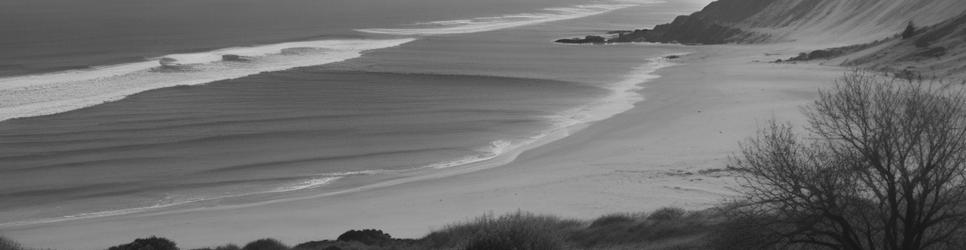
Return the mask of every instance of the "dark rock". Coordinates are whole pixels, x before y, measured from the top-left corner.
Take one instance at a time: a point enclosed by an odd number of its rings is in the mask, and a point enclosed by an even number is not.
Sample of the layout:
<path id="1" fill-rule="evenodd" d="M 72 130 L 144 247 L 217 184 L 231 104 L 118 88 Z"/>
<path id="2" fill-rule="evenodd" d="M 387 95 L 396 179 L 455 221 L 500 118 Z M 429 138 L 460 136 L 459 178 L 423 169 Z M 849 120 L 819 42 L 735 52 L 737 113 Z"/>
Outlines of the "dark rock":
<path id="1" fill-rule="evenodd" d="M 599 36 L 587 35 L 589 36 L 587 36 L 583 38 L 561 39 L 554 41 L 558 43 L 575 44 L 603 44 L 607 42 L 607 39 L 603 37 Z"/>

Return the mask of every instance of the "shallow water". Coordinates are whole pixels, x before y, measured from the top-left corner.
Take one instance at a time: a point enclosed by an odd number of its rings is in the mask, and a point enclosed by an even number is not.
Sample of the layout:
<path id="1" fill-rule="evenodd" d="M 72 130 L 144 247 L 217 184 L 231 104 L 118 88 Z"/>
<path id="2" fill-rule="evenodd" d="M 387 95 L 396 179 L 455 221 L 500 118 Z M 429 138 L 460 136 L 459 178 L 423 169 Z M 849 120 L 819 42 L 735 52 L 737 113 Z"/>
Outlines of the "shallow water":
<path id="1" fill-rule="evenodd" d="M 171 71 L 129 62 L 130 70 L 49 73 L 0 79 L 0 111 L 11 117 L 29 117 L 0 121 L 0 225 L 11 226 L 177 208 L 186 204 L 250 197 L 251 202 L 274 199 L 282 195 L 305 195 L 359 186 L 415 172 L 460 166 L 490 159 L 538 139 L 552 130 L 583 122 L 592 122 L 625 110 L 642 98 L 636 91 L 655 68 L 663 66 L 656 58 L 687 49 L 663 45 L 566 46 L 550 43 L 556 38 L 663 20 L 688 9 L 676 4 L 655 4 L 613 10 L 606 14 L 475 33 L 457 32 L 442 36 L 382 35 L 356 40 L 342 38 L 282 46 L 275 44 L 252 48 L 217 49 L 174 58 L 198 63 Z M 249 62 L 219 62 L 217 50 L 256 57 Z M 293 54 L 264 53 L 294 47 L 314 47 L 306 53 Z M 381 26 L 387 29 L 424 25 L 413 22 Z M 482 10 L 479 15 L 468 15 L 455 20 L 474 20 L 491 10 Z M 533 5 L 538 14 L 556 4 Z M 311 66 L 269 73 L 257 73 L 301 66 Z M 518 11 L 508 11 L 496 17 L 514 16 Z M 88 79 L 74 74 L 94 74 Z"/>
<path id="2" fill-rule="evenodd" d="M 580 0 L 497 0 L 483 1 L 461 0 L 334 0 L 319 1 L 313 0 L 207 0 L 203 1 L 187 0 L 31 0 L 27 1 L 0 1 L 0 68 L 0 75 L 12 75 L 105 65 L 139 60 L 174 53 L 209 50 L 228 47 L 283 42 L 295 40 L 321 40 L 331 38 L 358 38 L 364 35 L 353 31 L 362 28 L 383 28 L 411 23 L 493 16 L 538 11 L 544 8 L 572 6 Z"/>

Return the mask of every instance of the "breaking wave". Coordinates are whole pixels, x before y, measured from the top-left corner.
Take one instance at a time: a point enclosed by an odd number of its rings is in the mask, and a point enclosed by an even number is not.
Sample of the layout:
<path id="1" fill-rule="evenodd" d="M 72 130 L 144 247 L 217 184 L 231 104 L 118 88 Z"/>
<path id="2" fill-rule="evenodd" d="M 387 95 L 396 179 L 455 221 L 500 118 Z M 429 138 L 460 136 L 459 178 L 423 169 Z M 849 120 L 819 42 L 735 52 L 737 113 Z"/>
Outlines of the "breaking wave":
<path id="1" fill-rule="evenodd" d="M 377 169 L 347 172 L 327 173 L 311 176 L 272 188 L 240 193 L 173 198 L 169 197 L 146 206 L 76 214 L 66 216 L 36 220 L 1 223 L 0 227 L 39 224 L 131 214 L 151 211 L 209 201 L 259 195 L 290 192 L 320 188 L 335 181 L 351 176 L 396 174 L 414 171 L 455 168 L 493 161 L 499 161 L 497 165 L 510 162 L 526 149 L 560 139 L 570 135 L 577 126 L 603 120 L 632 109 L 636 103 L 645 100 L 640 91 L 645 83 L 660 76 L 654 74 L 659 69 L 673 65 L 662 57 L 653 59 L 630 72 L 622 80 L 605 87 L 610 90 L 610 94 L 586 105 L 572 109 L 547 117 L 553 123 L 545 130 L 525 138 L 495 140 L 486 145 L 475 150 L 475 154 L 408 169 Z M 283 199 L 257 203 L 262 204 L 284 201 Z M 308 198 L 327 195 L 332 193 L 322 193 Z"/>
<path id="2" fill-rule="evenodd" d="M 293 42 L 246 47 L 235 47 L 197 53 L 172 54 L 147 61 L 100 67 L 89 69 L 0 78 L 0 121 L 16 118 L 54 114 L 118 100 L 130 95 L 149 90 L 182 85 L 194 85 L 235 78 L 266 72 L 333 63 L 359 57 L 363 51 L 392 47 L 407 43 L 415 39 L 390 39 L 386 40 L 330 40 Z"/>
<path id="3" fill-rule="evenodd" d="M 451 20 L 417 23 L 400 28 L 380 28 L 358 29 L 357 31 L 368 33 L 396 35 L 435 35 L 472 33 L 497 30 L 549 22 L 580 18 L 601 14 L 616 10 L 640 5 L 639 3 L 621 2 L 623 3 L 578 5 L 570 7 L 548 8 L 537 12 L 498 16 L 494 17 L 482 17 L 469 19 Z"/>

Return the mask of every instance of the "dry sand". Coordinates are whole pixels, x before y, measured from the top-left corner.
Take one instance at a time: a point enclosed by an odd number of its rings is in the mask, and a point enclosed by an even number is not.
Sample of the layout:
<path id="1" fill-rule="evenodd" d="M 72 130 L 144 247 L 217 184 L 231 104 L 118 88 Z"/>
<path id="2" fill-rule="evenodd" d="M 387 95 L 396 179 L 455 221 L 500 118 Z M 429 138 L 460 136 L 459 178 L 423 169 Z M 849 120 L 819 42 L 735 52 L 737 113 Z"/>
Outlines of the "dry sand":
<path id="1" fill-rule="evenodd" d="M 290 244 L 319 239 L 332 239 L 348 229 L 379 228 L 397 237 L 418 237 L 448 224 L 488 213 L 502 213 L 520 210 L 578 218 L 590 218 L 610 213 L 646 211 L 665 206 L 677 206 L 693 209 L 706 208 L 724 200 L 733 192 L 734 180 L 723 173 L 705 174 L 698 171 L 726 168 L 727 159 L 737 148 L 738 142 L 751 135 L 768 120 L 774 118 L 801 123 L 800 107 L 814 99 L 818 88 L 828 85 L 843 73 L 844 69 L 810 64 L 774 64 L 758 62 L 790 56 L 800 51 L 785 50 L 796 46 L 786 44 L 759 46 L 713 46 L 688 48 L 696 52 L 675 61 L 682 64 L 658 71 L 663 77 L 648 83 L 643 91 L 647 99 L 628 112 L 592 125 L 568 137 L 525 152 L 510 164 L 480 171 L 332 196 L 275 203 L 249 207 L 145 216 L 139 215 L 84 220 L 4 230 L 0 233 L 31 247 L 66 249 L 101 249 L 111 245 L 129 242 L 135 238 L 154 235 L 172 238 L 183 248 L 207 246 L 232 242 L 238 244 L 266 237 L 276 238 Z"/>

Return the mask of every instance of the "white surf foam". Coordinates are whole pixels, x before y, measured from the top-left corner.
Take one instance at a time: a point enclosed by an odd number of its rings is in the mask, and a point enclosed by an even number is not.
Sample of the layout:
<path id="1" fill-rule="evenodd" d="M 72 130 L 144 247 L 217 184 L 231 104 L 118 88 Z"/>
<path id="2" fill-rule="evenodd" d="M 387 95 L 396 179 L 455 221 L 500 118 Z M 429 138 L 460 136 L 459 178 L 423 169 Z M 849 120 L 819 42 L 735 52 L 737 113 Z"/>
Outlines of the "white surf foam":
<path id="1" fill-rule="evenodd" d="M 498 140 L 491 142 L 488 146 L 481 149 L 479 154 L 464 157 L 453 160 L 444 161 L 428 165 L 417 169 L 426 168 L 441 169 L 460 166 L 489 160 L 497 157 L 517 146 L 519 143 L 514 143 L 509 140 Z"/>
<path id="2" fill-rule="evenodd" d="M 242 77 L 259 73 L 332 63 L 359 57 L 363 51 L 392 47 L 413 41 L 415 39 L 393 39 L 389 40 L 327 40 L 283 43 L 248 47 L 236 47 L 198 53 L 173 54 L 153 59 L 149 61 L 68 71 L 34 75 L 0 78 L 0 121 L 15 118 L 55 114 L 121 99 L 127 96 L 148 90 L 183 85 L 194 85 Z M 160 69 L 159 58 L 172 58 L 186 67 L 175 70 Z M 246 62 L 222 61 L 222 55 L 238 55 L 251 59 Z"/>
<path id="3" fill-rule="evenodd" d="M 319 187 L 341 178 L 342 177 L 323 177 L 321 178 L 316 178 L 307 180 L 302 182 L 287 186 L 280 187 L 271 191 L 266 193 L 287 192 L 296 191 L 301 190 L 310 189 Z"/>
<path id="4" fill-rule="evenodd" d="M 492 17 L 483 17 L 470 19 L 452 20 L 416 23 L 403 28 L 380 28 L 360 29 L 356 31 L 370 33 L 396 35 L 432 35 L 472 33 L 497 30 L 549 22 L 580 18 L 601 14 L 620 9 L 637 6 L 642 2 L 623 2 L 608 4 L 588 4 L 569 7 L 551 8 L 544 9 L 538 12 L 507 15 Z"/>
<path id="5" fill-rule="evenodd" d="M 0 223 L 0 227 L 20 226 L 27 225 L 52 223 L 84 219 L 89 219 L 124 215 L 157 210 L 160 209 L 185 205 L 200 202 L 242 197 L 248 196 L 290 192 L 318 188 L 349 175 L 353 175 L 356 173 L 338 173 L 336 174 L 328 174 L 269 190 L 246 193 L 227 194 L 210 196 L 203 196 L 184 198 L 174 198 L 168 197 L 158 201 L 153 205 L 138 207 L 82 213 L 53 218 L 34 220 Z"/>
<path id="6" fill-rule="evenodd" d="M 564 138 L 576 131 L 579 126 L 605 120 L 614 116 L 630 110 L 638 103 L 645 99 L 640 91 L 644 88 L 643 84 L 659 77 L 655 72 L 663 68 L 675 65 L 662 56 L 650 60 L 646 63 L 633 69 L 622 80 L 605 87 L 611 91 L 607 96 L 587 104 L 546 117 L 552 121 L 551 127 L 530 137 L 513 140 L 500 140 L 494 141 L 488 146 L 482 149 L 480 154 L 467 156 L 453 160 L 440 162 L 426 166 L 426 168 L 440 169 L 457 167 L 489 161 L 499 158 L 506 158 L 500 161 L 506 163 L 513 161 L 522 152 L 529 148 Z"/>
<path id="7" fill-rule="evenodd" d="M 628 73 L 622 80 L 608 86 L 603 86 L 611 90 L 610 94 L 601 99 L 583 106 L 566 111 L 548 118 L 553 121 L 553 126 L 544 131 L 530 137 L 516 140 L 499 140 L 491 142 L 489 146 L 483 147 L 480 154 L 429 165 L 411 170 L 432 169 L 448 169 L 453 171 L 441 171 L 428 174 L 412 176 L 348 189 L 297 197 L 270 200 L 252 203 L 208 208 L 198 208 L 194 210 L 217 210 L 250 207 L 299 200 L 311 199 L 386 187 L 421 180 L 440 178 L 457 174 L 478 171 L 483 169 L 505 165 L 515 160 L 519 155 L 528 150 L 565 138 L 589 124 L 610 118 L 631 109 L 639 102 L 645 100 L 641 92 L 646 82 L 661 77 L 654 73 L 663 68 L 675 65 L 662 57 L 652 59 Z"/>
<path id="8" fill-rule="evenodd" d="M 617 82 L 607 87 L 611 90 L 610 94 L 603 98 L 586 105 L 581 106 L 561 113 L 550 118 L 556 121 L 556 127 L 562 128 L 569 127 L 579 124 L 595 122 L 607 119 L 631 109 L 639 102 L 643 101 L 644 97 L 640 92 L 644 87 L 642 84 L 660 77 L 655 72 L 660 69 L 675 65 L 663 57 L 650 59 L 649 62 L 637 67 L 625 76 L 623 80 Z"/>
<path id="9" fill-rule="evenodd" d="M 610 94 L 594 102 L 547 117 L 553 121 L 553 125 L 547 129 L 530 137 L 516 140 L 497 140 L 478 150 L 478 154 L 410 169 L 394 170 L 370 170 L 322 174 L 313 178 L 265 191 L 204 197 L 186 198 L 170 201 L 166 200 L 150 206 L 79 214 L 56 218 L 5 223 L 0 224 L 0 228 L 5 227 L 39 224 L 131 214 L 153 211 L 200 202 L 264 194 L 290 192 L 317 188 L 347 176 L 400 173 L 428 169 L 443 169 L 456 168 L 477 164 L 486 164 L 492 166 L 504 165 L 512 161 L 526 150 L 564 138 L 588 124 L 604 120 L 632 109 L 637 103 L 644 100 L 644 96 L 640 93 L 645 82 L 661 77 L 654 73 L 659 69 L 675 65 L 662 57 L 652 59 L 628 73 L 624 79 L 606 87 L 611 90 Z M 222 208 L 254 206 L 294 200 L 314 198 L 366 189 L 368 187 L 358 187 L 353 189 L 300 197 L 272 200 L 249 204 L 235 205 Z M 389 185 L 381 182 L 370 187 Z M 406 181 L 396 180 L 401 183 Z"/>

